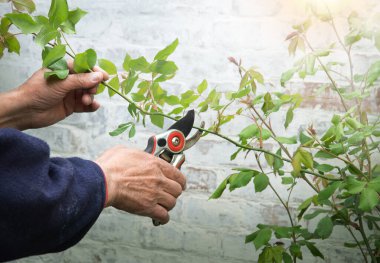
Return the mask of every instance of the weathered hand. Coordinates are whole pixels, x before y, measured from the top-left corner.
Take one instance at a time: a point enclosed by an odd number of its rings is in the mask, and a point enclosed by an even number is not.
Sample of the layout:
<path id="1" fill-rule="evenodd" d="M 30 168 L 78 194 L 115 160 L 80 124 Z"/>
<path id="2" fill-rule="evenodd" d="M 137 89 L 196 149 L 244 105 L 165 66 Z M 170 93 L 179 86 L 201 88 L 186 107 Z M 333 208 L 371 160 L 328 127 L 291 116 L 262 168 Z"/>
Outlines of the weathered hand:
<path id="1" fill-rule="evenodd" d="M 16 89 L 10 92 L 0 95 L 0 101 L 2 105 L 0 113 L 0 127 L 11 127 L 19 129 L 39 128 L 51 125 L 65 118 L 75 112 L 91 112 L 95 111 L 100 107 L 99 103 L 94 100 L 93 96 L 96 92 L 96 88 L 101 81 L 108 79 L 108 74 L 96 67 L 93 73 L 71 74 L 64 80 L 45 80 L 44 75 L 45 69 L 41 69 L 36 72 L 24 83 Z M 73 66 L 72 61 L 68 61 L 68 65 L 71 71 Z"/>
<path id="2" fill-rule="evenodd" d="M 130 213 L 150 217 L 158 221 L 165 225 L 169 220 L 169 216 L 168 212 L 175 206 L 176 200 L 186 186 L 186 180 L 183 174 L 177 169 L 168 163 L 160 159 L 142 151 L 128 149 L 122 146 L 118 146 L 107 151 L 95 161 L 102 169 L 107 179 L 108 195 L 106 206 L 112 206 Z"/>

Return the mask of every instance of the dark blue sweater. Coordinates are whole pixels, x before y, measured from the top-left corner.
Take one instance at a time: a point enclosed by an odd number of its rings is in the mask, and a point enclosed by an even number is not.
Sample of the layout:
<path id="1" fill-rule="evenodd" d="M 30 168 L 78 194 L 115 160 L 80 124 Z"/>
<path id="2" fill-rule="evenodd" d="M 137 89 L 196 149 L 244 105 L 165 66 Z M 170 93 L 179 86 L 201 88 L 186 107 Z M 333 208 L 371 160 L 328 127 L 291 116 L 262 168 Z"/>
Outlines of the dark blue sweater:
<path id="1" fill-rule="evenodd" d="M 0 129 L 0 261 L 5 261 L 27 256 L 60 251 L 67 249 L 79 242 L 95 222 L 103 208 L 106 196 L 105 182 L 103 173 L 98 165 L 93 162 L 77 158 L 50 158 L 50 148 L 45 142 L 14 129 Z"/>

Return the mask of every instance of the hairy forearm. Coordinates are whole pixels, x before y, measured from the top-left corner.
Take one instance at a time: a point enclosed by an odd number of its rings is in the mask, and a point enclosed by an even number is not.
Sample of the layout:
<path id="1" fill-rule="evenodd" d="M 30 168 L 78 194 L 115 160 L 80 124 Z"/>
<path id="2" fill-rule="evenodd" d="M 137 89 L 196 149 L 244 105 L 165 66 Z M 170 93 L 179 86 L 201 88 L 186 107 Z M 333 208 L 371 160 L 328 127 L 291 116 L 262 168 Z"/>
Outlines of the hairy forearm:
<path id="1" fill-rule="evenodd" d="M 29 128 L 27 127 L 28 117 L 28 107 L 25 98 L 22 94 L 22 89 L 18 88 L 4 93 L 0 93 L 0 128 L 14 128 L 19 130 L 23 130 Z"/>

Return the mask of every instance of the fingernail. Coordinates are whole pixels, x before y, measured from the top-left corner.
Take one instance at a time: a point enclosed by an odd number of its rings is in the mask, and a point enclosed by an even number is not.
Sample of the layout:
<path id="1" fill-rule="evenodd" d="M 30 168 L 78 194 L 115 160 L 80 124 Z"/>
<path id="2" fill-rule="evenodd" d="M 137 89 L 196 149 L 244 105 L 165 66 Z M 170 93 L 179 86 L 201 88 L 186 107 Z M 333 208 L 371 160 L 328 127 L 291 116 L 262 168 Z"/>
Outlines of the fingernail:
<path id="1" fill-rule="evenodd" d="M 92 82 L 97 83 L 101 81 L 102 79 L 103 74 L 100 72 L 94 72 L 92 73 L 91 74 L 91 78 Z"/>

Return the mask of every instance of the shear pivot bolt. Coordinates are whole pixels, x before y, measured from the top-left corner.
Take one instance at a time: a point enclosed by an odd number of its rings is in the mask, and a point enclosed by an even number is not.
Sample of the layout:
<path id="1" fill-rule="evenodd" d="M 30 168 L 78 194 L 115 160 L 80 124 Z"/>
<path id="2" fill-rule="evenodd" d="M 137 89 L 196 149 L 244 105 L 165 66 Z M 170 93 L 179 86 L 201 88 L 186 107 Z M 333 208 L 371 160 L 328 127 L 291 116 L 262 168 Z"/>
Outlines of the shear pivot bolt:
<path id="1" fill-rule="evenodd" d="M 172 144 L 175 146 L 178 146 L 180 143 L 180 139 L 178 137 L 174 137 L 172 140 Z"/>

